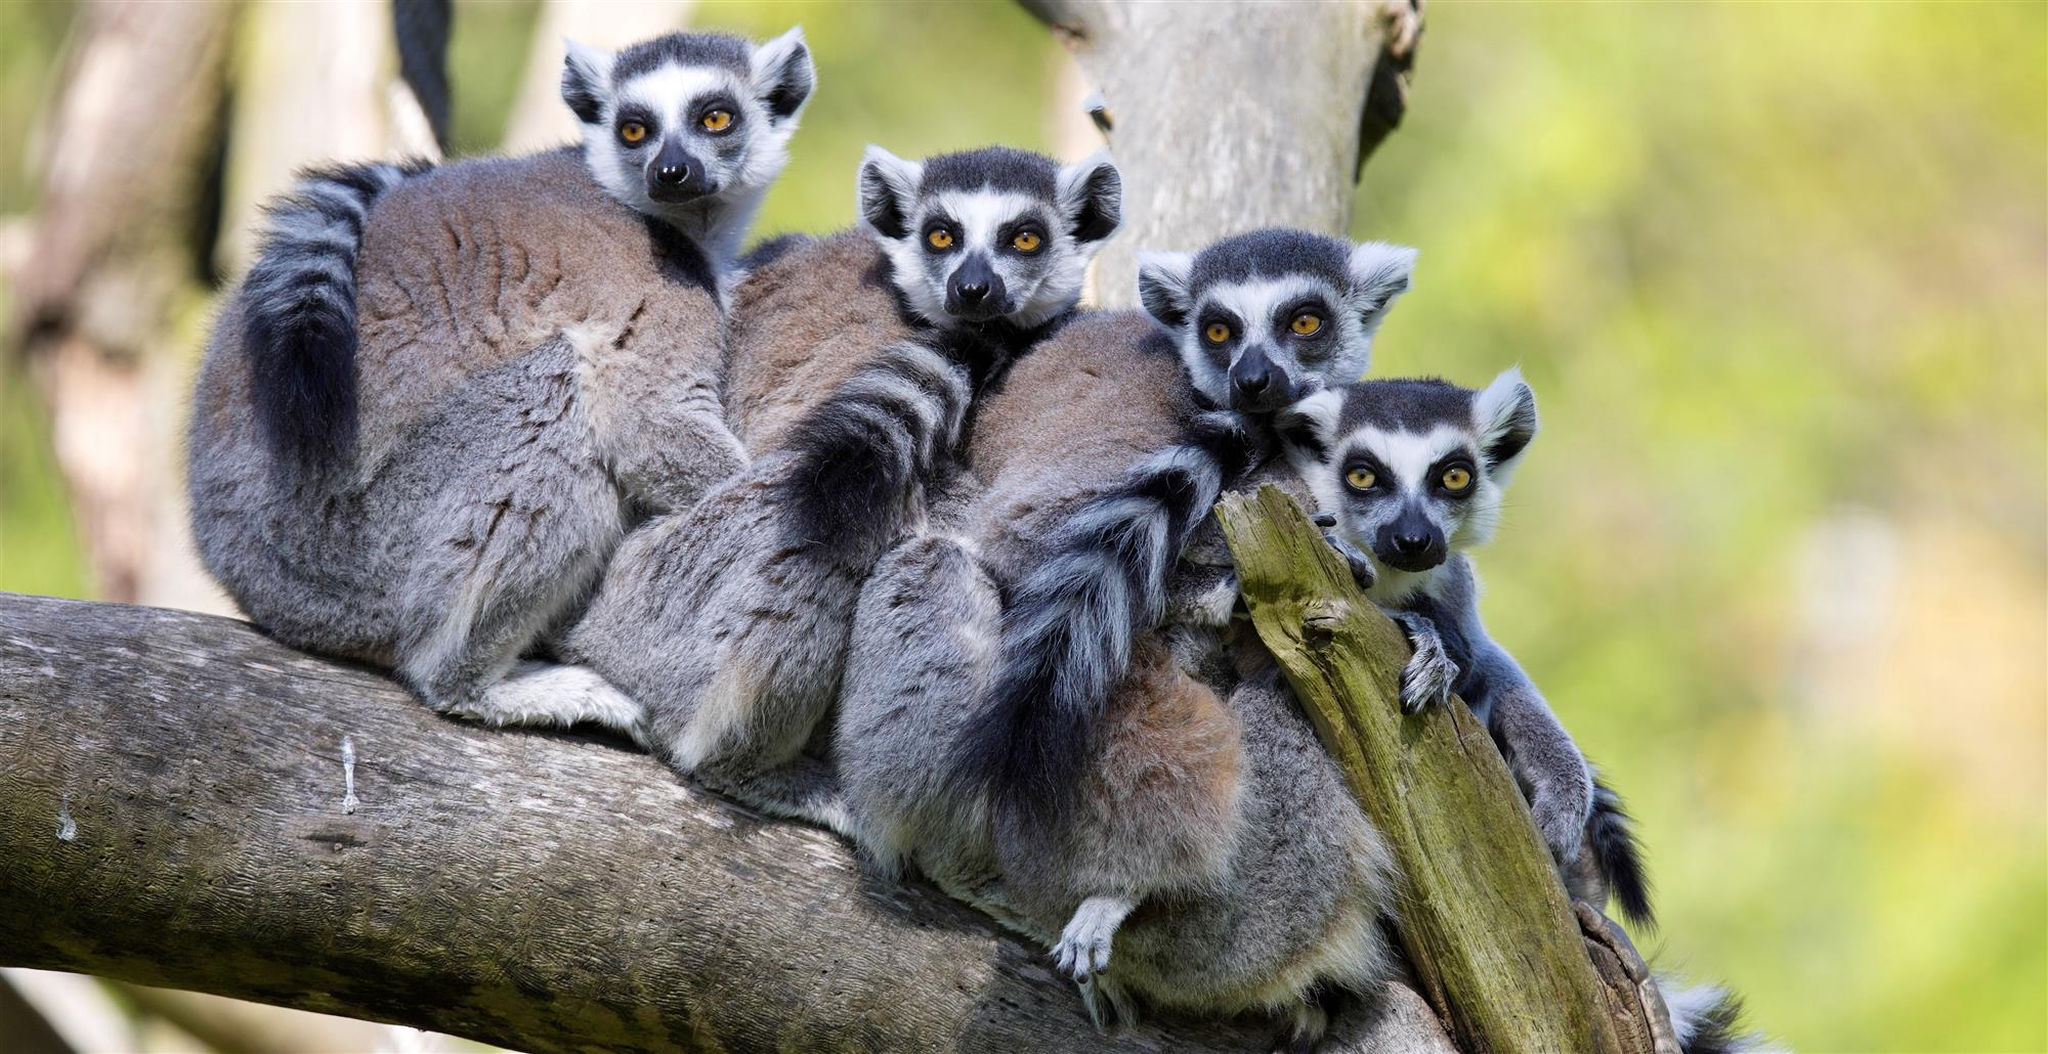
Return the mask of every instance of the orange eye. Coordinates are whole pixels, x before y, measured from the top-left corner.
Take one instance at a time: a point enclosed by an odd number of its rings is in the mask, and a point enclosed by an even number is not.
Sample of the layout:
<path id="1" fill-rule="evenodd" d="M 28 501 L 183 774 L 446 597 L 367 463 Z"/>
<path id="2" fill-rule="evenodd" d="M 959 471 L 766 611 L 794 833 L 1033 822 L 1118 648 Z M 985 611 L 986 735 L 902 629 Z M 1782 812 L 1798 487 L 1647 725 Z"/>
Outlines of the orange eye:
<path id="1" fill-rule="evenodd" d="M 704 115 L 700 120 L 700 124 L 706 131 L 716 133 L 724 131 L 733 124 L 733 116 L 730 112 L 722 110 L 714 110 Z"/>
<path id="2" fill-rule="evenodd" d="M 1454 466 L 1447 469 L 1441 477 L 1441 484 L 1447 491 L 1456 492 L 1461 492 L 1471 485 L 1473 477 L 1469 470 L 1460 466 Z"/>
<path id="3" fill-rule="evenodd" d="M 621 124 L 618 129 L 618 134 L 622 141 L 629 144 L 638 144 L 646 138 L 648 131 L 643 123 L 636 121 L 628 121 Z"/>
<path id="4" fill-rule="evenodd" d="M 938 250 L 944 250 L 950 248 L 954 242 L 954 238 L 951 232 L 944 228 L 935 228 L 927 234 L 927 241 L 931 248 Z"/>
<path id="5" fill-rule="evenodd" d="M 1290 328 L 1297 335 L 1309 336 L 1318 333 L 1323 326 L 1323 321 L 1320 316 L 1310 312 L 1305 312 L 1298 315 L 1292 320 Z"/>
<path id="6" fill-rule="evenodd" d="M 1211 343 L 1220 344 L 1230 339 L 1232 331 L 1228 325 L 1218 322 L 1208 324 L 1204 331 L 1205 338 Z"/>
<path id="7" fill-rule="evenodd" d="M 1346 473 L 1346 483 L 1353 489 L 1362 491 L 1371 489 L 1376 481 L 1376 476 L 1371 470 L 1361 467 L 1354 467 Z"/>
<path id="8" fill-rule="evenodd" d="M 1029 254 L 1037 251 L 1042 246 L 1042 239 L 1040 235 L 1031 231 L 1024 231 L 1017 234 L 1013 240 L 1013 247 L 1019 252 Z"/>

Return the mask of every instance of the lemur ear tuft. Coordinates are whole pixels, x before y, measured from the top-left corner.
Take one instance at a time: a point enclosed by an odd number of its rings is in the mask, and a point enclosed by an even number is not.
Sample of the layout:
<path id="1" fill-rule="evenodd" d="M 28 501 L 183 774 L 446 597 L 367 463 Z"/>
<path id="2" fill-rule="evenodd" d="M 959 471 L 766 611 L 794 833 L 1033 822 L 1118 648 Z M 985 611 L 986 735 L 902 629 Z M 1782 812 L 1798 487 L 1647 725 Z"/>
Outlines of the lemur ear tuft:
<path id="1" fill-rule="evenodd" d="M 1106 147 L 1080 162 L 1060 168 L 1057 183 L 1058 205 L 1072 237 L 1083 244 L 1104 241 L 1120 227 L 1122 210 L 1122 181 L 1120 171 L 1110 158 Z"/>
<path id="2" fill-rule="evenodd" d="M 614 53 L 590 47 L 565 39 L 565 59 L 561 87 L 562 98 L 578 119 L 585 124 L 594 124 L 602 120 L 604 99 L 608 92 L 610 74 L 615 57 Z"/>
<path id="3" fill-rule="evenodd" d="M 1418 250 L 1381 242 L 1368 242 L 1357 245 L 1350 254 L 1348 264 L 1354 304 L 1369 332 L 1375 329 L 1394 300 L 1409 288 Z"/>
<path id="4" fill-rule="evenodd" d="M 755 48 L 751 58 L 753 90 L 769 112 L 771 121 L 778 124 L 794 119 L 805 105 L 815 86 L 815 71 L 801 26 L 796 26 L 778 37 Z"/>
<path id="5" fill-rule="evenodd" d="M 1476 396 L 1474 403 L 1475 424 L 1479 430 L 1482 453 L 1489 477 L 1496 483 L 1505 484 L 1538 429 L 1538 420 L 1533 390 L 1524 380 L 1518 368 L 1511 368 L 1501 374 Z"/>
<path id="6" fill-rule="evenodd" d="M 1192 307 L 1188 285 L 1194 258 L 1191 253 L 1139 252 L 1137 256 L 1139 300 L 1144 309 L 1161 326 L 1171 331 L 1177 331 L 1185 325 Z"/>
<path id="7" fill-rule="evenodd" d="M 858 212 L 865 224 L 882 237 L 892 240 L 902 239 L 908 234 L 910 207 L 922 176 L 922 163 L 905 160 L 872 143 L 867 148 L 858 176 Z"/>
<path id="8" fill-rule="evenodd" d="M 1307 462 L 1319 464 L 1327 462 L 1344 396 L 1342 389 L 1325 389 L 1283 408 L 1274 418 L 1274 429 L 1289 457 L 1299 463 Z"/>

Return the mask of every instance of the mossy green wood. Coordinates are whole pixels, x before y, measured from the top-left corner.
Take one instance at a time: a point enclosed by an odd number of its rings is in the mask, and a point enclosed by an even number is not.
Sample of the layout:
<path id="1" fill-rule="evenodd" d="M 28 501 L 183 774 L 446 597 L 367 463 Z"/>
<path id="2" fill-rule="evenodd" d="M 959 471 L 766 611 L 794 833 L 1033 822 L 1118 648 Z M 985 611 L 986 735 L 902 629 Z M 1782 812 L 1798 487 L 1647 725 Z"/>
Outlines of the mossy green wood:
<path id="1" fill-rule="evenodd" d="M 1410 650 L 1397 626 L 1369 602 L 1294 500 L 1269 485 L 1253 495 L 1228 495 L 1216 507 L 1254 624 L 1279 663 L 1362 805 L 1386 837 L 1405 877 L 1397 927 L 1420 988 L 1445 1018 L 1462 1049 L 1478 1052 L 1615 1052 L 1624 1049 L 1608 1017 L 1600 983 L 1584 948 L 1577 922 L 1515 783 L 1489 736 L 1460 702 L 1404 717 L 1398 706 L 1398 674 Z"/>

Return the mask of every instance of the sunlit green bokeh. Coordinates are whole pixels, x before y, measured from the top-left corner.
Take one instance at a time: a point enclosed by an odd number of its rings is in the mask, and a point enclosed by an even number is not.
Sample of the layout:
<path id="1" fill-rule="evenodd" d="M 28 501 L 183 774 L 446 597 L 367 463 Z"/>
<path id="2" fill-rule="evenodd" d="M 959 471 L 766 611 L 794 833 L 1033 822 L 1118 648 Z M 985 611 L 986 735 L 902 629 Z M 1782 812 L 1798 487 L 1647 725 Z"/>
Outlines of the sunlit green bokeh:
<path id="1" fill-rule="evenodd" d="M 1669 966 L 1747 994 L 1755 1023 L 1800 1050 L 2048 1050 L 2048 672 L 2048 7 L 2036 4 L 1433 4 L 1408 120 L 1367 167 L 1352 232 L 1422 247 L 1417 284 L 1382 332 L 1376 374 L 1440 373 L 1473 385 L 1518 362 L 1537 390 L 1545 426 L 1513 488 L 1501 537 L 1481 558 L 1489 620 L 1635 809 L 1652 852 L 1664 928 L 1640 939 Z M 854 165 L 867 141 L 908 156 L 992 142 L 1048 147 L 1058 47 L 1014 4 L 698 4 L 696 23 L 765 36 L 802 21 L 820 66 L 820 89 L 758 230 L 830 230 L 851 221 Z M 0 587 L 75 594 L 83 579 L 39 418 L 17 382 L 0 399 Z M 455 42 L 456 143 L 473 152 L 495 141 L 524 59 L 534 5 L 463 3 Z M 0 4 L 2 210 L 25 209 L 23 94 L 46 85 L 54 5 Z"/>

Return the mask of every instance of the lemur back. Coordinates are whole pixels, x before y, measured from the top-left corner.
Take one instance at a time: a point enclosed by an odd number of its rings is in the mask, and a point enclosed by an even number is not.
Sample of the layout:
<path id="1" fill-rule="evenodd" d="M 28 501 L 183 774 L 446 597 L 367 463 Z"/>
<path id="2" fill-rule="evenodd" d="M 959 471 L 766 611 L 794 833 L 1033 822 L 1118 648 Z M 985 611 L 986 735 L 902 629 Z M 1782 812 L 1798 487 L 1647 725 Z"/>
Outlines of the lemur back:
<path id="1" fill-rule="evenodd" d="M 189 487 L 201 557 L 251 617 L 289 644 L 388 665 L 431 706 L 455 714 L 503 711 L 540 696 L 613 715 L 626 701 L 587 673 L 507 677 L 515 662 L 576 611 L 625 528 L 650 511 L 685 506 L 745 463 L 719 405 L 724 286 L 736 235 L 777 170 L 813 76 L 800 32 L 757 47 L 728 36 L 674 34 L 611 54 L 570 47 L 563 96 L 586 126 L 583 150 L 461 162 L 431 170 L 367 164 L 312 173 L 276 208 L 260 260 L 226 305 L 201 370 L 191 431 Z"/>
<path id="2" fill-rule="evenodd" d="M 1088 260 L 1116 225 L 1121 191 L 1114 166 L 1099 158 L 1065 166 L 1019 151 L 991 148 L 911 163 L 872 148 L 858 179 L 863 230 L 782 249 L 737 290 L 741 316 L 732 338 L 730 412 L 756 461 L 685 512 L 656 518 L 632 536 L 612 561 L 587 615 L 565 642 L 564 654 L 630 694 L 639 706 L 629 730 L 677 769 L 758 809 L 845 829 L 845 813 L 829 770 L 802 751 L 837 694 L 854 602 L 873 562 L 923 520 L 933 492 L 952 474 L 975 402 L 1000 384 L 1012 363 L 1066 321 Z M 507 720 L 547 721 L 549 714 L 507 714 Z"/>

